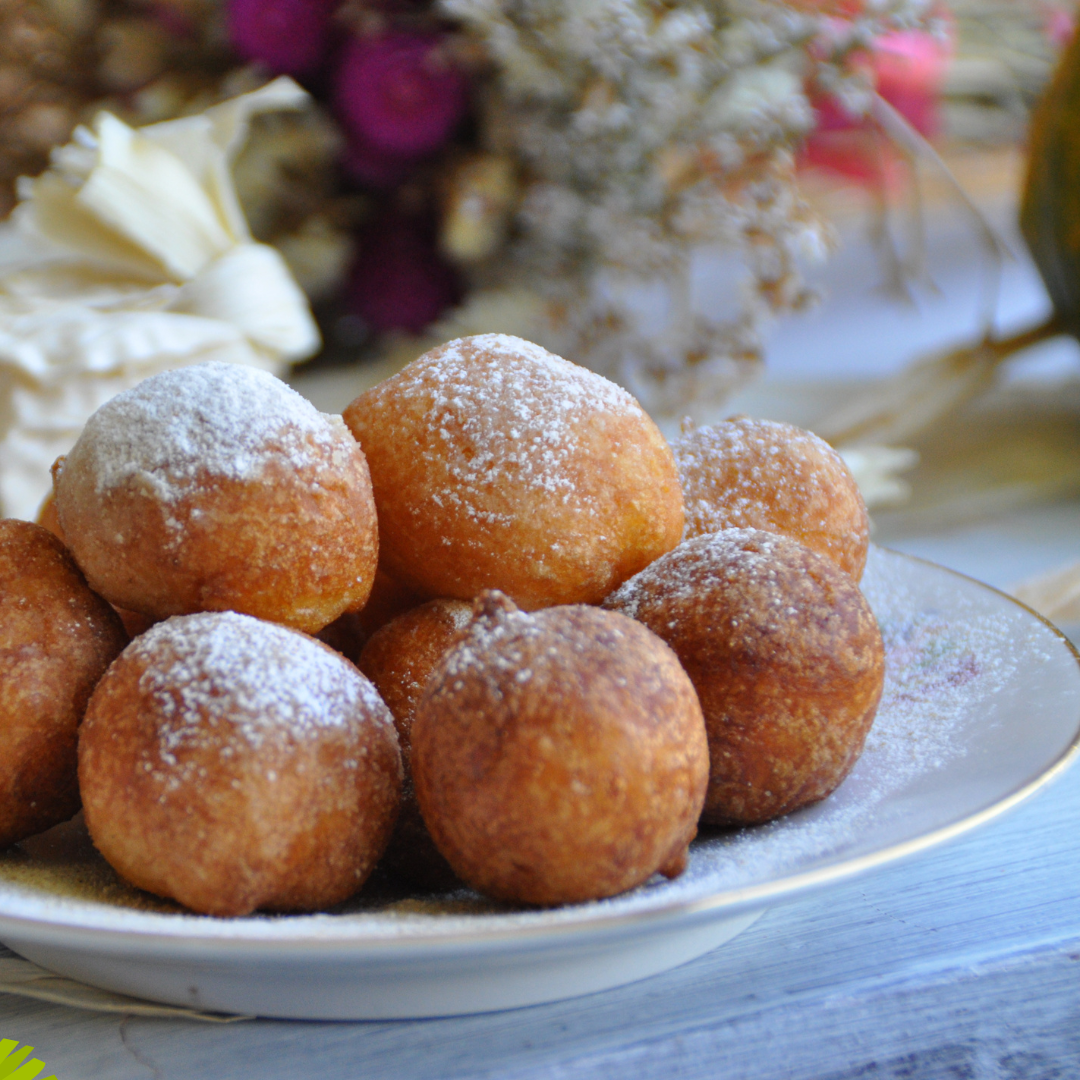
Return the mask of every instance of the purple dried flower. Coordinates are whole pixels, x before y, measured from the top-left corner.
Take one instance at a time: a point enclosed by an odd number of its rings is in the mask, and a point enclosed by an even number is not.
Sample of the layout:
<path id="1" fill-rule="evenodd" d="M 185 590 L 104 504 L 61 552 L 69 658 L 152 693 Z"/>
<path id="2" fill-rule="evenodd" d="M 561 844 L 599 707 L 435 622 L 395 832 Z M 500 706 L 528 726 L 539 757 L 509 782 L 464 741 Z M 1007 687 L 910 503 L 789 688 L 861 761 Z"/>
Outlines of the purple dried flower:
<path id="1" fill-rule="evenodd" d="M 192 38 L 197 30 L 197 24 L 190 14 L 180 7 L 168 2 L 154 3 L 150 10 L 159 25 L 170 35 L 179 39 Z"/>
<path id="2" fill-rule="evenodd" d="M 348 177 L 369 187 L 386 190 L 396 187 L 416 165 L 417 159 L 411 156 L 404 157 L 387 153 L 352 135 L 349 140 L 341 160 L 341 166 Z"/>
<path id="3" fill-rule="evenodd" d="M 338 0 L 228 0 L 228 25 L 231 42 L 238 53 L 247 60 L 258 62 L 279 74 L 302 75 L 315 69 L 326 52 L 332 16 Z"/>
<path id="4" fill-rule="evenodd" d="M 384 34 L 351 40 L 344 54 L 335 80 L 335 99 L 338 115 L 360 143 L 387 154 L 416 158 L 431 153 L 445 144 L 464 115 L 468 104 L 467 82 L 463 74 L 446 63 L 437 49 L 443 39 L 438 35 L 394 31 Z"/>
<path id="5" fill-rule="evenodd" d="M 360 239 L 360 252 L 349 283 L 347 304 L 350 312 L 359 316 L 375 331 L 405 330 L 416 334 L 432 322 L 447 308 L 461 298 L 460 286 L 454 271 L 441 257 L 436 248 L 434 223 L 428 219 L 405 215 L 393 209 L 381 213 Z"/>

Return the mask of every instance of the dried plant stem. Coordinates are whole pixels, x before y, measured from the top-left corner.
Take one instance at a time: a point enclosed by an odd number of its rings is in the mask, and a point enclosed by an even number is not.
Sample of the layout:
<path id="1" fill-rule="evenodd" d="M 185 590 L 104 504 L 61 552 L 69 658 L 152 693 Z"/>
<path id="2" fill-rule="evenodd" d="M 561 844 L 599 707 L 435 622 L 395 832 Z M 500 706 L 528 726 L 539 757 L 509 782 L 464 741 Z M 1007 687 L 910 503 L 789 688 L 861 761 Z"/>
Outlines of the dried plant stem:
<path id="1" fill-rule="evenodd" d="M 996 338 L 993 328 L 997 309 L 1003 260 L 1012 254 L 1006 243 L 957 180 L 936 150 L 893 106 L 875 94 L 870 113 L 882 131 L 913 164 L 925 159 L 939 169 L 968 213 L 989 258 L 985 260 L 987 279 L 982 298 L 982 336 L 977 342 L 916 359 L 898 375 L 883 382 L 815 425 L 816 432 L 837 446 L 876 444 L 903 445 L 992 385 L 997 370 L 1006 359 L 1036 343 L 1064 332 L 1064 327 L 1056 316 L 1012 336 Z"/>
<path id="2" fill-rule="evenodd" d="M 927 265 L 922 190 L 917 157 L 907 146 L 893 147 L 893 142 L 881 127 L 872 128 L 875 138 L 875 159 L 878 171 L 877 182 L 873 185 L 869 237 L 882 263 L 885 292 L 914 305 L 915 299 L 911 285 L 918 284 L 936 291 Z M 899 150 L 910 175 L 910 206 L 907 213 L 906 230 L 901 232 L 893 220 L 893 211 L 888 191 L 886 160 L 886 145 Z"/>
<path id="3" fill-rule="evenodd" d="M 934 165 L 947 181 L 970 216 L 978 234 L 990 257 L 986 262 L 987 281 L 982 300 L 984 335 L 990 337 L 997 309 L 1003 261 L 1013 256 L 1010 248 L 956 178 L 942 157 L 929 141 L 911 125 L 899 111 L 876 93 L 872 98 L 871 115 L 885 133 L 901 151 L 915 160 L 923 159 Z"/>
<path id="4" fill-rule="evenodd" d="M 1049 572 L 1013 585 L 1009 590 L 1011 594 L 1054 622 L 1074 622 L 1080 619 L 1080 562 L 1073 562 Z"/>
<path id="5" fill-rule="evenodd" d="M 988 339 L 985 343 L 987 347 L 995 352 L 1001 361 L 1025 349 L 1066 332 L 1064 325 L 1056 315 L 1052 315 L 1043 322 L 1006 338 Z"/>
<path id="6" fill-rule="evenodd" d="M 1004 338 L 987 337 L 978 342 L 918 359 L 894 377 L 884 380 L 870 391 L 813 426 L 815 431 L 836 446 L 875 444 L 903 445 L 989 386 L 1001 364 L 1010 357 L 1031 346 L 1065 332 L 1059 318 L 1053 316 L 1042 323 Z"/>

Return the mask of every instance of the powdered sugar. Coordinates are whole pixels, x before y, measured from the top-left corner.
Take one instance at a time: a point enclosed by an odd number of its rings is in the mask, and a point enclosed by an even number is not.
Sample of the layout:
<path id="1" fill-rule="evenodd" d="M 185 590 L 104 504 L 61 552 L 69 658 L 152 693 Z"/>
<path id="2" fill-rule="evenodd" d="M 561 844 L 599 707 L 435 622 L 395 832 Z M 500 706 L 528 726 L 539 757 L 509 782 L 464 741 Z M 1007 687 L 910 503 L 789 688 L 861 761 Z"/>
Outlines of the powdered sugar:
<path id="1" fill-rule="evenodd" d="M 133 482 L 168 504 L 177 501 L 201 476 L 243 480 L 257 478 L 270 460 L 282 460 L 297 468 L 312 462 L 311 445 L 330 447 L 348 437 L 340 418 L 319 413 L 307 400 L 269 373 L 250 367 L 215 362 L 168 371 L 152 377 L 107 402 L 90 419 L 68 460 L 84 463 L 94 477 L 98 494 Z"/>
<path id="2" fill-rule="evenodd" d="M 373 685 L 341 656 L 296 631 L 231 612 L 175 617 L 157 624 L 132 643 L 125 654 L 148 664 L 138 684 L 152 699 L 159 716 L 159 758 L 164 767 L 175 767 L 178 749 L 203 745 L 205 739 L 221 746 L 226 757 L 243 747 L 258 749 L 267 739 L 282 742 L 306 739 L 322 730 L 352 725 L 362 715 L 384 724 L 393 724 Z"/>
<path id="3" fill-rule="evenodd" d="M 452 341 L 419 360 L 401 376 L 408 395 L 419 394 L 428 398 L 428 423 L 435 436 L 432 452 L 445 463 L 454 485 L 436 495 L 472 517 L 488 519 L 494 524 L 513 522 L 513 510 L 494 511 L 478 493 L 497 491 L 504 485 L 539 489 L 568 503 L 577 494 L 571 465 L 580 455 L 578 427 L 585 415 L 607 411 L 614 415 L 645 417 L 642 409 L 629 393 L 597 374 L 569 362 L 528 341 L 502 334 L 486 334 Z"/>
<path id="4" fill-rule="evenodd" d="M 446 678 L 452 680 L 471 673 L 493 671 L 497 674 L 507 672 L 517 676 L 524 657 L 519 647 L 543 637 L 548 633 L 541 620 L 516 608 L 503 594 L 493 591 L 485 595 L 481 608 L 468 625 L 468 630 L 444 658 Z"/>
<path id="5" fill-rule="evenodd" d="M 725 473 L 725 491 L 730 493 L 729 507 L 733 512 L 760 511 L 762 491 L 768 492 L 775 501 L 784 502 L 796 497 L 810 502 L 818 491 L 828 494 L 835 483 L 834 476 L 822 471 L 823 462 L 842 476 L 849 472 L 839 454 L 826 442 L 812 433 L 781 422 L 740 417 L 717 425 L 687 432 L 672 442 L 672 448 L 679 463 L 681 476 L 707 476 L 718 463 L 731 460 L 739 463 L 739 472 Z M 705 531 L 714 512 L 706 501 L 695 503 L 695 509 L 703 515 L 700 531 Z"/>
<path id="6" fill-rule="evenodd" d="M 756 527 L 788 532 L 794 527 L 804 543 L 831 556 L 851 571 L 860 570 L 868 532 L 868 523 L 854 479 L 840 455 L 822 439 L 808 431 L 775 421 L 738 417 L 716 425 L 688 431 L 671 443 L 684 493 L 687 537 L 733 527 Z"/>
<path id="7" fill-rule="evenodd" d="M 626 639 L 622 619 L 590 606 L 556 606 L 533 612 L 520 611 L 503 593 L 493 590 L 482 594 L 476 603 L 476 612 L 466 631 L 442 659 L 443 683 L 460 692 L 467 677 L 476 676 L 483 680 L 494 699 L 502 699 L 511 683 L 523 685 L 536 679 L 543 686 L 551 685 L 550 680 L 574 669 L 577 657 L 599 642 L 607 650 L 617 653 Z"/>
<path id="8" fill-rule="evenodd" d="M 605 605 L 635 618 L 641 604 L 654 589 L 661 588 L 664 596 L 674 601 L 682 601 L 706 593 L 717 584 L 736 583 L 739 589 L 759 597 L 774 597 L 776 604 L 784 603 L 782 589 L 770 587 L 776 580 L 776 561 L 783 549 L 790 547 L 792 542 L 781 536 L 756 529 L 732 528 L 688 539 L 627 581 L 605 601 Z"/>
<path id="9" fill-rule="evenodd" d="M 1052 635 L 1018 608 L 936 568 L 920 569 L 897 556 L 872 549 L 863 588 L 880 625 L 886 651 L 886 679 L 882 699 L 862 756 L 842 785 L 825 801 L 768 824 L 731 832 L 704 832 L 692 847 L 690 869 L 673 883 L 649 887 L 689 899 L 704 891 L 752 887 L 881 848 L 884 837 L 902 840 L 957 814 L 959 805 L 979 797 L 987 753 L 998 738 L 989 717 L 1002 708 L 994 703 L 1005 688 L 1021 679 L 1021 663 L 1034 672 L 1054 658 L 1046 647 Z M 940 600 L 925 584 L 940 574 Z M 718 534 L 717 544 L 738 545 L 738 537 Z M 1069 662 L 1062 649 L 1063 674 Z"/>

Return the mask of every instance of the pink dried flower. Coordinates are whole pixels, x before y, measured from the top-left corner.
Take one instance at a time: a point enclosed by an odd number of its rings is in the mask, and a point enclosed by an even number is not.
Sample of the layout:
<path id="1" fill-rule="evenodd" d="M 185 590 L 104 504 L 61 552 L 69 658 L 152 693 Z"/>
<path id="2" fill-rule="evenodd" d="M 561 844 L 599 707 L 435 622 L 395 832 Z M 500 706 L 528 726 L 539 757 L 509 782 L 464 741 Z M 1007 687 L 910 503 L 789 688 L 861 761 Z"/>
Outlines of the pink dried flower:
<path id="1" fill-rule="evenodd" d="M 237 52 L 245 59 L 259 63 L 279 74 L 302 75 L 315 69 L 324 56 L 328 44 L 331 21 L 337 0 L 229 0 L 227 14 L 230 39 Z"/>
<path id="2" fill-rule="evenodd" d="M 345 51 L 335 81 L 335 101 L 339 117 L 362 145 L 398 157 L 421 157 L 443 146 L 466 112 L 468 100 L 466 77 L 442 59 L 438 47 L 443 39 L 437 35 L 395 31 L 352 40 Z"/>
<path id="3" fill-rule="evenodd" d="M 873 66 L 878 93 L 898 110 L 916 130 L 928 137 L 937 134 L 939 125 L 938 98 L 951 54 L 951 43 L 924 31 L 898 31 L 883 36 L 875 42 Z"/>
<path id="4" fill-rule="evenodd" d="M 347 303 L 350 313 L 360 316 L 376 333 L 402 329 L 417 334 L 462 296 L 456 273 L 437 252 L 435 227 L 433 221 L 388 210 L 379 215 L 374 223 L 360 238 L 360 253 L 349 282 Z"/>
<path id="5" fill-rule="evenodd" d="M 1048 39 L 1055 45 L 1062 49 L 1071 39 L 1075 28 L 1075 18 L 1073 12 L 1062 3 L 1049 3 L 1045 10 L 1045 32 Z"/>
<path id="6" fill-rule="evenodd" d="M 937 133 L 939 124 L 938 103 L 941 86 L 951 53 L 951 42 L 924 31 L 897 31 L 882 36 L 875 41 L 872 51 L 859 62 L 877 93 L 901 113 L 910 124 L 923 135 L 931 137 Z M 902 170 L 867 118 L 851 114 L 832 96 L 818 96 L 813 99 L 818 122 L 801 155 L 800 164 L 821 168 L 867 186 L 892 186 L 898 182 Z"/>

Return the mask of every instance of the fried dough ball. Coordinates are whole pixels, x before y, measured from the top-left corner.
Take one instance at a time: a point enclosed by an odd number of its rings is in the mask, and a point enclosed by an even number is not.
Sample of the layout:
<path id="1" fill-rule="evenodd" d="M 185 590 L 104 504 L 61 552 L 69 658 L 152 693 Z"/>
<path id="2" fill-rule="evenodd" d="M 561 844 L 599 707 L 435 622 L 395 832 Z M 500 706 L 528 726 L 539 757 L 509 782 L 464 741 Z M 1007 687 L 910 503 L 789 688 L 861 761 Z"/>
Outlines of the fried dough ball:
<path id="1" fill-rule="evenodd" d="M 50 491 L 38 511 L 37 522 L 67 545 L 59 520 L 55 499 L 55 491 Z M 114 609 L 120 618 L 128 637 L 133 638 L 144 632 L 157 620 L 140 613 L 118 607 Z"/>
<path id="2" fill-rule="evenodd" d="M 369 476 L 363 454 L 339 418 L 324 415 L 274 376 L 248 367 L 211 363 L 158 374 L 104 404 L 90 419 L 72 451 L 53 468 L 59 521 L 75 556 L 93 586 L 113 604 L 154 618 L 210 610 L 235 610 L 309 631 L 318 631 L 348 609 L 362 605 L 370 592 L 377 562 L 377 529 Z"/>
<path id="3" fill-rule="evenodd" d="M 134 885 L 207 914 L 236 917 L 256 910 L 305 911 L 324 909 L 356 893 L 382 854 L 393 828 L 401 787 L 401 760 L 391 715 L 368 680 L 332 649 L 300 633 L 235 613 L 207 613 L 162 621 L 131 644 L 109 670 L 92 697 L 79 739 L 79 777 L 87 826 L 95 845 L 119 874 Z"/>
<path id="4" fill-rule="evenodd" d="M 442 658 L 425 687 L 412 728 L 412 760 L 418 803 L 437 846 L 461 878 L 494 898 L 549 906 L 606 897 L 637 886 L 658 871 L 674 877 L 683 870 L 704 797 L 708 768 L 707 746 L 700 708 L 692 686 L 670 649 L 641 625 L 616 614 L 585 606 L 557 607 L 526 615 L 499 592 L 489 591 L 477 598 L 475 618 L 461 639 Z"/>
<path id="5" fill-rule="evenodd" d="M 865 566 L 869 540 L 869 520 L 863 498 L 848 467 L 838 453 L 817 435 L 789 424 L 737 416 L 715 425 L 687 431 L 672 443 L 684 496 L 686 519 L 685 539 L 728 528 L 756 528 L 792 537 L 832 561 L 858 582 Z"/>
<path id="6" fill-rule="evenodd" d="M 417 803 L 411 768 L 411 731 L 417 707 L 428 677 L 444 654 L 472 619 L 472 605 L 456 600 L 435 600 L 411 610 L 385 625 L 372 636 L 359 657 L 358 667 L 373 683 L 393 715 L 401 748 L 405 775 L 400 816 L 382 864 L 393 872 L 423 889 L 447 889 L 458 883 L 456 876 L 431 839 Z"/>
<path id="7" fill-rule="evenodd" d="M 0 849 L 72 817 L 79 809 L 76 749 L 78 728 L 95 685 L 128 640 L 121 623 L 109 604 L 92 592 L 65 546 L 45 529 L 16 519 L 0 521 Z"/>
<path id="8" fill-rule="evenodd" d="M 528 610 L 558 604 L 599 602 L 611 589 L 679 542 L 683 526 L 682 501 L 672 453 L 658 429 L 630 395 L 607 380 L 519 338 L 490 334 L 459 339 L 432 350 L 358 398 L 342 414 L 368 456 L 379 517 L 380 541 L 385 568 L 394 577 L 428 597 L 474 598 L 483 588 L 499 588 Z"/>
<path id="9" fill-rule="evenodd" d="M 36 523 L 46 529 L 63 542 L 66 542 L 60 524 L 55 501 L 55 492 L 50 490 L 39 508 L 36 518 Z"/>
<path id="10" fill-rule="evenodd" d="M 371 593 L 367 601 L 360 610 L 346 612 L 316 635 L 318 639 L 329 645 L 355 664 L 363 649 L 374 633 L 400 615 L 423 604 L 423 598 L 394 580 L 379 567 L 376 572 Z"/>
<path id="11" fill-rule="evenodd" d="M 704 714 L 710 753 L 710 780 L 703 821 L 719 824 L 763 822 L 824 798 L 838 786 L 858 759 L 878 706 L 884 679 L 884 652 L 876 619 L 855 582 L 832 562 L 790 538 L 754 529 L 731 529 L 690 539 L 622 586 L 603 605 L 638 619 L 671 645 L 696 688 Z"/>
<path id="12" fill-rule="evenodd" d="M 123 608 L 114 608 L 123 623 L 127 635 L 131 638 L 139 636 L 160 620 L 155 619 L 138 612 L 134 612 Z"/>

